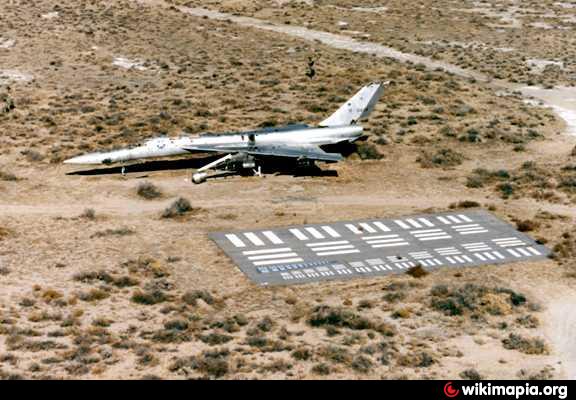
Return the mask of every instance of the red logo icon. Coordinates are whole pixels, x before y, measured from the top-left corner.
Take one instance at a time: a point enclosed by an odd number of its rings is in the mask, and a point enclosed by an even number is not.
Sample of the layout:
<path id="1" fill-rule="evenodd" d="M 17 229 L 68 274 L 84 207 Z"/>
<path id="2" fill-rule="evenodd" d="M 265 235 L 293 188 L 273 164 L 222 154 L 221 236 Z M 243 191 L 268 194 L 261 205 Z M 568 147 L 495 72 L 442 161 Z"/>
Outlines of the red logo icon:
<path id="1" fill-rule="evenodd" d="M 452 382 L 448 382 L 444 387 L 444 392 L 446 396 L 451 398 L 455 397 L 459 394 L 460 390 L 459 389 L 455 389 L 452 385 Z"/>

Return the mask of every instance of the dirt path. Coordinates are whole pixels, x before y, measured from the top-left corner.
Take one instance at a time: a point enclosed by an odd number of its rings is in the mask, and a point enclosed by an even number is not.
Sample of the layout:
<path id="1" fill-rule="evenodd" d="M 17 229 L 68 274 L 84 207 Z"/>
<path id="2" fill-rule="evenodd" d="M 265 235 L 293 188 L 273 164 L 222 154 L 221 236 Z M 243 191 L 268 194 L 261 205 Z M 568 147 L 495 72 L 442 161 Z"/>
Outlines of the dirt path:
<path id="1" fill-rule="evenodd" d="M 304 27 L 292 25 L 282 25 L 252 17 L 240 16 L 197 7 L 178 6 L 174 7 L 183 13 L 197 17 L 206 17 L 211 19 L 231 21 L 241 26 L 271 31 L 310 41 L 318 41 L 325 45 L 338 49 L 371 54 L 384 58 L 391 58 L 401 62 L 410 62 L 416 64 L 422 64 L 431 70 L 440 69 L 465 78 L 472 78 L 489 83 L 493 86 L 505 90 L 518 91 L 528 98 L 534 98 L 551 108 L 565 121 L 567 127 L 566 132 L 572 135 L 576 135 L 576 88 L 562 87 L 551 89 L 545 89 L 538 87 L 525 87 L 504 81 L 494 80 L 479 72 L 462 68 L 452 64 L 413 54 L 400 51 L 377 43 L 361 41 L 342 35 L 310 29 Z M 134 0 L 142 5 L 169 7 L 170 5 L 163 0 Z"/>
<path id="2" fill-rule="evenodd" d="M 546 318 L 545 325 L 545 330 L 549 338 L 554 344 L 555 350 L 562 360 L 565 377 L 567 379 L 576 379 L 576 309 L 574 305 L 574 301 L 567 300 L 565 295 L 562 299 L 554 300 L 548 306 L 548 311 L 544 314 Z M 567 296 L 573 300 L 576 296 L 576 292 Z"/>

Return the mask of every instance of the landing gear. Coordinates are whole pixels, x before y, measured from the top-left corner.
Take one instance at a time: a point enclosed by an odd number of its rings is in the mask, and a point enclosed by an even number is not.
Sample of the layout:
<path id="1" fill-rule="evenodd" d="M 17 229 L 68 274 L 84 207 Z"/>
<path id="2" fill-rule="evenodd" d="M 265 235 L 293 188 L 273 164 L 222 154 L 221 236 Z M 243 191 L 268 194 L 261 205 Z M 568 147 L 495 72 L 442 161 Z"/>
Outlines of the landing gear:
<path id="1" fill-rule="evenodd" d="M 229 154 L 200 168 L 193 174 L 191 179 L 193 183 L 198 184 L 206 182 L 208 178 L 214 177 L 222 174 L 222 172 L 216 172 L 210 175 L 207 171 L 211 170 L 218 171 L 222 171 L 226 174 L 227 170 L 229 175 L 234 173 L 243 174 L 247 173 L 256 176 L 263 176 L 261 166 L 256 164 L 254 157 L 243 153 L 239 153 L 237 154 Z"/>

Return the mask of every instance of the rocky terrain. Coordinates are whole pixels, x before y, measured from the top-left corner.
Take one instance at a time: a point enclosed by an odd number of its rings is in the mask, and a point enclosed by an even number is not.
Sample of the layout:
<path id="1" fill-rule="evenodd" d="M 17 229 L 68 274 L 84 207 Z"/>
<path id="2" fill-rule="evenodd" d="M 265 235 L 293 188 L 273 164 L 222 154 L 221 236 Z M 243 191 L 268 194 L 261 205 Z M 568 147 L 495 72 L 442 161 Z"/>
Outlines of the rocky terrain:
<path id="1" fill-rule="evenodd" d="M 574 342 L 576 315 L 570 310 L 576 296 L 576 137 L 570 135 L 570 121 L 539 102 L 528 100 L 518 88 L 528 85 L 569 86 L 574 79 L 573 8 L 567 3 L 452 2 L 294 1 L 62 1 L 44 0 L 36 2 L 14 1 L 4 7 L 0 19 L 0 331 L 0 377 L 7 379 L 382 379 L 573 378 L 576 374 Z M 382 278 L 273 288 L 256 288 L 206 236 L 210 231 L 265 227 L 447 210 L 452 207 L 484 207 L 554 249 L 554 257 L 544 262 L 426 271 Z M 137 144 L 150 137 L 246 129 L 298 122 L 317 123 L 368 81 L 393 80 L 366 126 L 370 136 L 343 163 L 321 167 L 337 171 L 336 176 L 312 177 L 275 176 L 229 178 L 192 186 L 189 171 L 205 162 L 197 159 L 146 164 L 123 178 L 114 167 L 78 176 L 60 161 L 79 154 Z M 231 19 L 194 16 L 181 7 L 196 7 L 352 37 L 428 57 L 474 73 L 466 77 L 417 63 L 340 48 L 288 34 L 246 26 Z M 309 57 L 316 59 L 316 77 L 306 76 Z"/>

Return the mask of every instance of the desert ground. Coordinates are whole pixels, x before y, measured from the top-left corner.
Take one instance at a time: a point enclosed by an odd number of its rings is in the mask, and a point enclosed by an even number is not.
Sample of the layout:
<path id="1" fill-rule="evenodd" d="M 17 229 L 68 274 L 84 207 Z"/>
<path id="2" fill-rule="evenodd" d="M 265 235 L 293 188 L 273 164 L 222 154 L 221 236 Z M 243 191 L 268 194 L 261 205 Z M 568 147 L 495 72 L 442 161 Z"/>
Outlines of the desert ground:
<path id="1" fill-rule="evenodd" d="M 0 21 L 0 375 L 4 379 L 546 379 L 576 378 L 576 128 L 575 55 L 576 4 L 571 2 L 455 1 L 278 1 L 44 0 L 33 2 L 14 0 L 3 6 Z M 543 262 L 437 270 L 378 278 L 267 288 L 253 285 L 206 235 L 211 232 L 376 217 L 388 217 L 482 206 L 553 249 L 553 256 Z M 189 172 L 203 162 L 197 158 L 143 163 L 122 177 L 117 167 L 85 168 L 61 164 L 64 159 L 85 153 L 133 145 L 160 135 L 190 135 L 322 120 L 367 81 L 393 80 L 365 126 L 370 136 L 344 162 L 320 167 L 337 172 L 336 176 L 299 176 L 231 177 L 193 186 Z M 306 77 L 308 58 L 316 59 L 316 77 Z M 180 197 L 191 206 L 167 212 Z"/>

